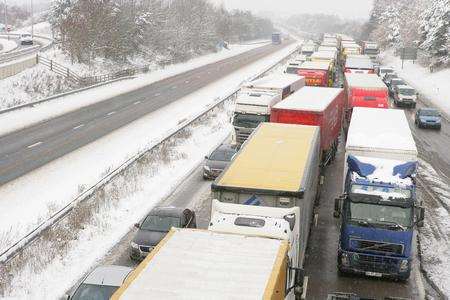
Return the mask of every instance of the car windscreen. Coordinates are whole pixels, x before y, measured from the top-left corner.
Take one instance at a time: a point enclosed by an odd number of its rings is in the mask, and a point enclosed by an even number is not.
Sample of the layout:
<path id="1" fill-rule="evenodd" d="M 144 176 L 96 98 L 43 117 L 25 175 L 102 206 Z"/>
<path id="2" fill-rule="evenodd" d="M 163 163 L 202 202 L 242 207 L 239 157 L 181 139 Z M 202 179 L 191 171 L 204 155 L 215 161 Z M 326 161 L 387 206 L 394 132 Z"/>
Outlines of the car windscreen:
<path id="1" fill-rule="evenodd" d="M 118 288 L 118 286 L 112 286 L 100 285 L 88 284 L 82 283 L 71 298 L 73 300 L 107 300 L 111 298 L 111 297 Z"/>
<path id="2" fill-rule="evenodd" d="M 400 85 L 404 85 L 405 83 L 403 80 L 399 79 L 392 79 L 391 81 L 391 85 L 393 86 Z"/>
<path id="3" fill-rule="evenodd" d="M 233 124 L 234 125 L 238 127 L 256 128 L 261 122 L 265 122 L 269 121 L 269 116 L 264 115 L 246 114 L 236 113 L 234 117 Z"/>
<path id="4" fill-rule="evenodd" d="M 287 67 L 286 72 L 286 73 L 291 74 L 296 74 L 297 76 L 299 69 L 298 67 L 297 67 Z"/>
<path id="5" fill-rule="evenodd" d="M 163 232 L 167 232 L 173 227 L 180 227 L 180 220 L 178 217 L 166 216 L 152 215 L 148 215 L 142 224 L 141 227 L 142 230 L 154 231 Z"/>
<path id="6" fill-rule="evenodd" d="M 226 149 L 217 149 L 217 150 L 213 152 L 209 158 L 210 160 L 217 161 L 231 161 L 231 160 L 233 156 L 236 152 L 232 150 Z"/>
<path id="7" fill-rule="evenodd" d="M 411 225 L 412 211 L 411 207 L 404 208 L 404 207 L 391 206 L 375 204 L 355 202 L 349 202 L 349 208 L 347 212 L 347 217 L 349 221 L 364 222 L 375 225 L 378 224 L 382 226 L 386 226 L 398 224 L 404 227 L 408 227 Z"/>
<path id="8" fill-rule="evenodd" d="M 440 116 L 440 113 L 438 111 L 434 110 L 421 110 L 420 113 L 420 115 L 425 116 Z"/>
<path id="9" fill-rule="evenodd" d="M 400 90 L 399 88 L 399 93 L 403 95 L 412 96 L 416 94 L 414 93 L 416 93 L 414 89 L 402 88 Z"/>

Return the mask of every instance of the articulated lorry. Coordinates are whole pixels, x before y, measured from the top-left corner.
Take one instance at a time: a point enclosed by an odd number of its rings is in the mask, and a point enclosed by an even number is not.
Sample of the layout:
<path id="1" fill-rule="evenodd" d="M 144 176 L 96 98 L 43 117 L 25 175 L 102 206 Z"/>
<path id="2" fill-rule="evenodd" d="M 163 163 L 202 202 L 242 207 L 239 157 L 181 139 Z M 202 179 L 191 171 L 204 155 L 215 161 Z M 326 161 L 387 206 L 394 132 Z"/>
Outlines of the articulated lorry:
<path id="1" fill-rule="evenodd" d="M 297 74 L 305 77 L 305 84 L 308 86 L 320 86 L 324 87 L 333 86 L 334 80 L 334 74 L 331 62 L 323 61 L 307 61 L 300 65 L 298 69 Z"/>
<path id="2" fill-rule="evenodd" d="M 271 122 L 279 123 L 296 124 L 319 126 L 321 138 L 322 163 L 326 165 L 334 159 L 337 149 L 338 143 L 338 139 L 342 126 L 342 118 L 344 109 L 345 97 L 344 89 L 338 88 L 308 87 L 303 88 L 272 107 L 270 118 Z"/>
<path id="3" fill-rule="evenodd" d="M 357 55 L 359 56 L 348 56 L 345 62 L 344 71 L 345 73 L 360 74 L 374 74 L 375 72 L 375 67 L 369 56 L 362 55 L 364 56 Z"/>
<path id="4" fill-rule="evenodd" d="M 335 202 L 334 216 L 340 218 L 340 234 L 338 252 L 338 270 L 342 273 L 355 273 L 375 277 L 385 277 L 406 280 L 410 277 L 412 263 L 414 228 L 423 225 L 424 209 L 416 197 L 415 178 L 418 161 L 416 147 L 404 112 L 400 110 L 382 110 L 370 108 L 355 108 L 352 117 L 347 139 L 343 180 L 343 194 Z"/>
<path id="5" fill-rule="evenodd" d="M 216 199 L 212 203 L 211 221 L 208 230 L 179 229 L 173 228 L 148 256 L 128 277 L 125 282 L 110 299 L 291 299 L 305 299 L 307 283 L 303 270 L 299 266 L 298 253 L 300 212 L 298 207 L 290 208 L 274 208 L 220 203 Z"/>
<path id="6" fill-rule="evenodd" d="M 272 44 L 277 45 L 282 43 L 282 34 L 277 32 L 276 33 L 272 33 Z"/>
<path id="7" fill-rule="evenodd" d="M 211 187 L 214 198 L 222 202 L 261 206 L 287 208 L 300 207 L 300 221 L 299 225 L 300 243 L 299 266 L 303 266 L 304 259 L 310 228 L 315 200 L 318 195 L 319 185 L 320 153 L 320 127 L 312 126 L 272 123 L 261 123 L 244 144 L 241 149 L 221 175 L 214 181 Z"/>
<path id="8" fill-rule="evenodd" d="M 273 105 L 285 98 L 294 92 L 305 86 L 305 78 L 301 76 L 289 74 L 284 74 L 280 75 L 270 75 L 243 85 L 239 94 L 236 100 L 236 105 L 232 123 L 234 127 L 234 132 L 233 139 L 236 144 L 240 146 L 250 135 L 260 122 L 268 122 L 270 117 L 270 110 Z"/>
<path id="9" fill-rule="evenodd" d="M 351 118 L 352 111 L 354 107 L 388 108 L 389 106 L 389 96 L 387 87 L 381 79 L 375 74 L 357 74 L 345 73 L 345 88 L 347 92 L 347 100 L 344 127 L 346 132 Z"/>
<path id="10" fill-rule="evenodd" d="M 235 130 L 233 137 L 235 144 L 240 145 L 247 139 L 255 128 L 262 122 L 269 122 L 271 107 L 280 101 L 282 98 L 280 93 L 276 91 L 267 90 L 244 90 L 237 94 L 235 108 L 233 114 L 233 119 L 232 123 Z"/>

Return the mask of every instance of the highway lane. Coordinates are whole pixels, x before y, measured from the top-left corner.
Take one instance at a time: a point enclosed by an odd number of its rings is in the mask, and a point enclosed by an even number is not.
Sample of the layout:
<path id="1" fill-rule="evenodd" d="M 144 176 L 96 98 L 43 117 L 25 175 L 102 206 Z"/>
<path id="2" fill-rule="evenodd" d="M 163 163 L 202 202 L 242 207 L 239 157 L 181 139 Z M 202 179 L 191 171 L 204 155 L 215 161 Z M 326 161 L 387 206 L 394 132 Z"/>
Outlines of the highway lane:
<path id="1" fill-rule="evenodd" d="M 214 63 L 153 83 L 147 86 L 123 95 L 117 96 L 105 101 L 100 102 L 18 131 L 0 137 L 0 185 L 19 177 L 49 162 L 81 147 L 101 137 L 189 94 L 207 85 L 224 77 L 241 68 L 265 57 L 292 43 L 287 42 L 281 45 L 267 45 L 221 61 Z"/>

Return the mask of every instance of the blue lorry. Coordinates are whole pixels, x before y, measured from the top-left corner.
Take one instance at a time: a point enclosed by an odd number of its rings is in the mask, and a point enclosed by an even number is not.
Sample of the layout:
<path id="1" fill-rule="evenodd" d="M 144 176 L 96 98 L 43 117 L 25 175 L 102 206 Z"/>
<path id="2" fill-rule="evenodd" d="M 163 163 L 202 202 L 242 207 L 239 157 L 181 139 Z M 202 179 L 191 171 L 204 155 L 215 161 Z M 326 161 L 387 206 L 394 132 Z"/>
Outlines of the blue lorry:
<path id="1" fill-rule="evenodd" d="M 282 43 L 282 40 L 281 33 L 272 33 L 272 44 L 273 44 L 277 45 Z"/>
<path id="2" fill-rule="evenodd" d="M 415 177 L 417 166 L 417 151 L 404 112 L 399 110 L 371 109 L 355 109 L 349 131 L 346 147 L 346 159 L 344 168 L 343 195 L 335 200 L 334 216 L 340 218 L 340 234 L 337 259 L 338 273 L 353 273 L 375 277 L 385 277 L 401 280 L 407 280 L 411 273 L 414 229 L 423 225 L 424 217 L 424 209 L 416 195 Z M 371 122 L 371 120 L 383 120 L 383 122 Z"/>

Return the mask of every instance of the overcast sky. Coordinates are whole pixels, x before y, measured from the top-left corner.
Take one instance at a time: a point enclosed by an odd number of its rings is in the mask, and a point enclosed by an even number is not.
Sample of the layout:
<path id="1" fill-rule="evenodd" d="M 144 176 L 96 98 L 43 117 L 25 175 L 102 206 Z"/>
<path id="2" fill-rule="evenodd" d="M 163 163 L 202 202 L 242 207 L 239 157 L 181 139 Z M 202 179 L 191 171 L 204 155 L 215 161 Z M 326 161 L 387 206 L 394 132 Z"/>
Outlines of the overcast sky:
<path id="1" fill-rule="evenodd" d="M 372 6 L 373 0 L 209 0 L 215 3 L 224 3 L 227 9 L 231 9 L 236 8 L 250 10 L 255 12 L 262 11 L 272 11 L 275 13 L 287 14 L 304 13 L 318 13 L 335 14 L 347 18 L 367 19 Z"/>

